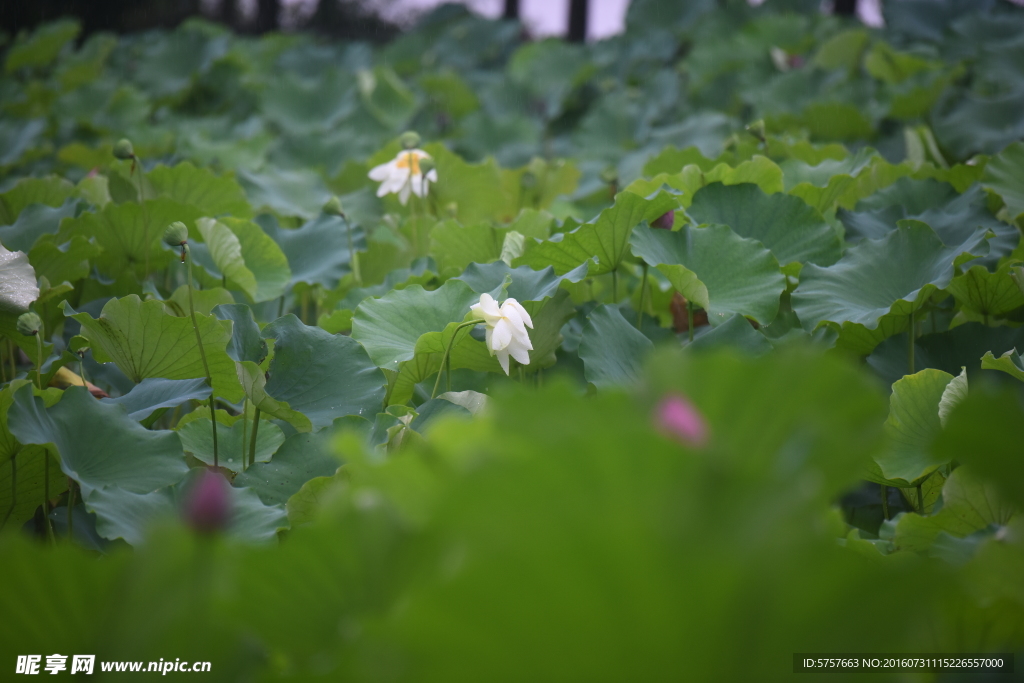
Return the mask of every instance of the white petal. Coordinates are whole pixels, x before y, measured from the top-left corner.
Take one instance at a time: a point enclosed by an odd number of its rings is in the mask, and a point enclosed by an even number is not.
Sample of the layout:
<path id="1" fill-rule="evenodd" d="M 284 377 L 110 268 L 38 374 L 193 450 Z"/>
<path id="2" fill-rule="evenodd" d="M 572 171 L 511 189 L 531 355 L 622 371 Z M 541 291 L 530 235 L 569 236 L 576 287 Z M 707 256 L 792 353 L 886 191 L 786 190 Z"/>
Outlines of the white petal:
<path id="1" fill-rule="evenodd" d="M 427 180 L 435 184 L 438 180 L 436 169 L 431 169 L 426 175 Z"/>
<path id="2" fill-rule="evenodd" d="M 404 184 L 399 192 L 399 199 L 401 204 L 404 205 L 406 204 L 409 198 L 411 191 L 410 185 Z"/>
<path id="3" fill-rule="evenodd" d="M 394 161 L 379 165 L 370 170 L 368 176 L 371 180 L 378 181 L 382 181 L 389 177 L 394 166 Z"/>
<path id="4" fill-rule="evenodd" d="M 512 340 L 512 326 L 505 320 L 503 319 L 498 321 L 494 328 L 491 340 L 491 347 L 497 351 L 506 348 Z"/>
<path id="5" fill-rule="evenodd" d="M 526 326 L 532 329 L 533 325 L 531 317 L 524 307 L 514 298 L 508 298 L 503 304 L 503 308 L 507 306 L 517 312 Z"/>
<path id="6" fill-rule="evenodd" d="M 516 309 L 510 306 L 504 305 L 501 308 L 503 318 L 507 320 L 512 326 L 514 334 L 519 335 L 526 335 L 526 329 L 519 313 Z"/>
<path id="7" fill-rule="evenodd" d="M 497 352 L 496 354 L 500 364 L 506 375 L 509 375 L 509 362 L 508 360 L 509 354 L 508 350 L 502 349 Z"/>
<path id="8" fill-rule="evenodd" d="M 516 360 L 523 365 L 529 365 L 530 361 L 528 350 L 527 349 L 514 343 L 509 346 L 507 350 L 512 356 Z"/>
<path id="9" fill-rule="evenodd" d="M 495 318 L 495 322 L 503 316 L 496 301 L 487 293 L 481 294 L 479 305 L 484 313 L 485 316 Z"/>
<path id="10" fill-rule="evenodd" d="M 426 194 L 426 183 L 425 183 L 422 175 L 417 174 L 412 176 L 411 183 L 412 192 L 420 197 L 424 197 Z"/>
<path id="11" fill-rule="evenodd" d="M 495 355 L 495 350 L 492 344 L 493 327 L 488 326 L 485 333 L 486 339 L 486 345 L 488 349 L 491 356 Z"/>
<path id="12" fill-rule="evenodd" d="M 525 329 L 521 331 L 514 329 L 512 344 L 516 344 L 524 348 L 532 350 L 532 343 Z"/>

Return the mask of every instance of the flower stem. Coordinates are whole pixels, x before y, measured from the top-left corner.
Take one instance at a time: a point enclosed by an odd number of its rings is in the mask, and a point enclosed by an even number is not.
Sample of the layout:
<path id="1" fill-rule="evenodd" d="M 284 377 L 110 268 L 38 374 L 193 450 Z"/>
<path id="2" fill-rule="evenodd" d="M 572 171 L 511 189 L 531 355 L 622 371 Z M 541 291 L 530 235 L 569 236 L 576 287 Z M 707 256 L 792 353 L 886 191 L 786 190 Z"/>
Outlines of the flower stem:
<path id="1" fill-rule="evenodd" d="M 919 514 L 923 515 L 925 514 L 924 510 L 923 497 L 922 484 L 918 484 L 916 488 L 917 492 L 917 505 Z"/>
<path id="2" fill-rule="evenodd" d="M 915 374 L 915 339 L 916 327 L 914 315 L 912 312 L 909 317 L 908 338 L 908 374 Z"/>
<path id="3" fill-rule="evenodd" d="M 183 253 L 187 258 L 188 277 L 187 284 L 190 314 L 198 345 L 207 383 L 211 388 L 209 403 L 210 408 L 213 434 L 214 462 L 214 467 L 219 467 L 217 425 L 215 413 L 214 396 L 212 385 L 212 379 L 204 349 L 195 312 L 193 292 L 192 261 L 188 244 L 182 246 Z"/>
<path id="4" fill-rule="evenodd" d="M 149 233 L 150 229 L 145 203 L 143 180 L 143 170 L 141 160 L 136 157 L 133 161 L 133 167 L 138 166 L 138 178 L 137 182 L 139 191 L 139 198 L 143 221 L 144 221 L 145 277 L 148 277 L 150 266 L 150 254 L 151 246 Z"/>
<path id="5" fill-rule="evenodd" d="M 261 411 L 257 406 L 254 413 L 254 422 L 252 432 L 252 436 L 249 445 L 249 466 L 251 467 L 255 461 L 255 456 L 257 437 Z"/>
<path id="6" fill-rule="evenodd" d="M 637 318 L 637 329 L 641 327 L 644 308 L 648 274 L 648 266 L 645 262 L 643 265 L 643 274 L 641 284 L 640 299 Z"/>
<path id="7" fill-rule="evenodd" d="M 37 361 L 36 374 L 37 386 L 40 391 L 43 389 L 41 376 L 43 360 L 42 328 L 36 332 L 37 350 Z"/>
<path id="8" fill-rule="evenodd" d="M 49 451 L 43 450 L 44 466 L 44 498 L 42 506 L 48 539 L 55 545 L 56 541 L 52 523 L 49 517 L 49 500 L 50 496 L 49 481 L 49 464 L 50 458 Z"/>
<path id="9" fill-rule="evenodd" d="M 618 273 L 617 268 L 612 270 L 612 285 L 613 303 L 618 303 Z"/>
<path id="10" fill-rule="evenodd" d="M 435 383 L 434 387 L 431 394 L 431 400 L 436 396 L 440 384 L 442 373 L 449 361 L 450 352 L 458 335 L 459 331 L 466 327 L 471 327 L 484 322 L 483 318 L 465 322 L 456 327 L 444 353 Z"/>
<path id="11" fill-rule="evenodd" d="M 890 520 L 890 513 L 888 503 L 888 489 L 889 487 L 885 485 L 880 485 L 881 496 L 881 500 L 884 520 Z"/>
<path id="12" fill-rule="evenodd" d="M 0 530 L 4 529 L 6 525 L 16 506 L 16 482 L 17 474 L 16 457 L 18 453 L 17 448 L 10 458 L 11 468 L 11 503 L 9 509 L 5 515 L 2 523 L 0 523 Z"/>
<path id="13" fill-rule="evenodd" d="M 243 400 L 242 413 L 241 415 L 243 424 L 241 455 L 242 471 L 246 470 L 248 448 L 247 447 L 247 440 L 248 432 L 247 417 L 248 399 L 247 397 Z"/>
<path id="14" fill-rule="evenodd" d="M 693 329 L 694 325 L 694 314 L 693 305 L 691 301 L 687 300 L 688 328 L 688 339 L 691 343 L 694 338 L 694 333 Z"/>
<path id="15" fill-rule="evenodd" d="M 67 530 L 69 540 L 73 540 L 73 510 L 75 502 L 75 482 L 69 478 L 69 486 L 67 506 Z"/>
<path id="16" fill-rule="evenodd" d="M 356 285 L 362 287 L 362 280 L 360 271 L 358 255 L 354 248 L 352 236 L 352 228 L 346 217 L 342 216 L 345 225 L 348 244 L 348 248 L 350 257 L 350 266 Z"/>

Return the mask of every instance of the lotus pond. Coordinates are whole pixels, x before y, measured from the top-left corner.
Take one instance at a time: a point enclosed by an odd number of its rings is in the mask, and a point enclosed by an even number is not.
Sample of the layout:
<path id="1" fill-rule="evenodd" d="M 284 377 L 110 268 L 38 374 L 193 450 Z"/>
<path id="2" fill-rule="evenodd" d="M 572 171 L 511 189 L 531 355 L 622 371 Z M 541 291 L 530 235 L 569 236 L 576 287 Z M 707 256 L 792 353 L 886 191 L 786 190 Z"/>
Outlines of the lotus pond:
<path id="1" fill-rule="evenodd" d="M 520 27 L 444 6 L 390 44 L 338 42 L 303 34 L 237 35 L 197 18 L 170 32 L 85 36 L 71 19 L 5 38 L 0 87 L 0 639 L 4 668 L 24 654 L 95 654 L 99 660 L 209 660 L 212 680 L 523 681 L 777 680 L 792 675 L 794 653 L 1024 653 L 1024 271 L 1024 9 L 1002 0 L 886 1 L 883 30 L 819 12 L 817 1 L 633 1 L 624 35 L 587 45 L 525 40 Z M 877 674 L 890 680 L 979 680 L 974 673 Z"/>

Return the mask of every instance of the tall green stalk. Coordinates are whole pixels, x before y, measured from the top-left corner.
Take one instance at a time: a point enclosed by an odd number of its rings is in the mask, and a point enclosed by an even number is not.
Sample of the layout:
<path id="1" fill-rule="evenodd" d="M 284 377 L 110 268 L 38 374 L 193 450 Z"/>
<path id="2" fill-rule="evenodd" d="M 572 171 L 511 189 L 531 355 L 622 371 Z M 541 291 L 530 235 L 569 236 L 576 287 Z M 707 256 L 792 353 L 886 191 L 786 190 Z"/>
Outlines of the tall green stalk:
<path id="1" fill-rule="evenodd" d="M 261 412 L 257 406 L 254 412 L 254 420 L 251 439 L 249 445 L 249 464 L 250 468 L 254 464 L 259 422 L 260 422 Z"/>
<path id="2" fill-rule="evenodd" d="M 642 267 L 643 273 L 641 284 L 640 300 L 638 308 L 637 323 L 637 328 L 640 329 L 642 322 L 642 318 L 644 309 L 648 275 L 648 266 L 645 262 Z"/>
<path id="3" fill-rule="evenodd" d="M 915 374 L 915 351 L 916 323 L 913 311 L 909 317 L 908 336 L 908 374 Z"/>
<path id="4" fill-rule="evenodd" d="M 186 259 L 188 271 L 187 286 L 188 291 L 190 315 L 194 328 L 207 382 L 211 389 L 209 403 L 211 414 L 214 457 L 214 467 L 219 467 L 219 460 L 217 426 L 215 411 L 214 393 L 212 386 L 212 379 L 204 349 L 195 312 L 193 296 L 193 285 L 192 262 L 188 245 L 184 244 L 182 248 L 182 257 Z"/>
<path id="5" fill-rule="evenodd" d="M 694 314 L 693 305 L 691 301 L 687 300 L 688 328 L 688 339 L 691 343 L 694 339 Z"/>
<path id="6" fill-rule="evenodd" d="M 473 326 L 486 322 L 482 319 L 479 319 L 465 322 L 456 327 L 443 355 L 435 384 L 431 394 L 431 399 L 436 397 L 442 376 L 446 366 L 450 363 L 449 359 L 451 350 L 457 337 L 459 332 L 464 328 Z"/>

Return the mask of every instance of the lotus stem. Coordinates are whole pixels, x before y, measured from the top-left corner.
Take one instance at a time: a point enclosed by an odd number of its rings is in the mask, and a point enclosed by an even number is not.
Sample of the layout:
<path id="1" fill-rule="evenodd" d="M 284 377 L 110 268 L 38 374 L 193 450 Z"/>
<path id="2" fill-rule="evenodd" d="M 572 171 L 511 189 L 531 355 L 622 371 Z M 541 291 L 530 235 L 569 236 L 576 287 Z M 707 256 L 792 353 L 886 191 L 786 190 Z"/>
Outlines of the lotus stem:
<path id="1" fill-rule="evenodd" d="M 648 274 L 648 266 L 645 262 L 642 267 L 643 273 L 641 283 L 640 300 L 638 308 L 637 323 L 637 328 L 640 329 L 642 324 L 642 320 L 644 308 Z"/>
<path id="2" fill-rule="evenodd" d="M 138 167 L 138 178 L 137 182 L 139 193 L 139 198 L 143 221 L 144 221 L 144 245 L 145 253 L 144 257 L 145 271 L 145 277 L 148 277 L 150 268 L 150 252 L 151 248 L 150 235 L 150 228 L 145 202 L 143 179 L 143 170 L 141 161 L 138 157 L 134 157 L 132 167 Z"/>
<path id="3" fill-rule="evenodd" d="M 75 503 L 75 482 L 69 478 L 69 486 L 67 506 L 67 532 L 69 540 L 73 540 L 73 510 Z"/>
<path id="4" fill-rule="evenodd" d="M 352 236 L 352 228 L 345 216 L 340 216 L 345 224 L 348 247 L 350 258 L 350 266 L 356 285 L 362 287 L 362 281 L 359 263 L 358 255 L 354 248 Z"/>
<path id="5" fill-rule="evenodd" d="M 243 472 L 246 468 L 248 450 L 247 445 L 247 441 L 248 429 L 247 420 L 248 398 L 246 397 L 243 401 L 242 419 L 243 423 L 242 441 L 241 450 L 241 459 Z"/>
<path id="6" fill-rule="evenodd" d="M 212 378 L 207 361 L 195 312 L 193 293 L 192 261 L 188 244 L 182 244 L 182 257 L 186 259 L 188 271 L 187 285 L 190 315 L 193 326 L 195 332 L 207 382 L 211 389 L 209 403 L 211 415 L 214 456 L 214 468 L 219 467 L 219 461 L 217 425 L 215 410 L 214 394 L 212 384 Z"/>
<path id="7" fill-rule="evenodd" d="M 925 513 L 924 509 L 923 498 L 922 484 L 918 484 L 916 487 L 917 493 L 917 505 L 919 514 L 923 514 Z"/>
<path id="8" fill-rule="evenodd" d="M 466 327 L 471 327 L 486 322 L 482 319 L 479 319 L 465 322 L 457 326 L 448 344 L 442 359 L 435 384 L 431 394 L 431 399 L 435 398 L 441 381 L 442 373 L 446 366 L 450 365 L 450 353 L 459 332 Z"/>
<path id="9" fill-rule="evenodd" d="M 694 333 L 693 329 L 694 325 L 694 314 L 693 305 L 691 301 L 687 300 L 688 329 L 688 339 L 691 343 L 694 339 Z"/>
<path id="10" fill-rule="evenodd" d="M 0 530 L 6 527 L 6 525 L 16 506 L 16 477 L 17 473 L 16 458 L 19 450 L 15 450 L 10 459 L 11 467 L 11 503 L 9 509 L 5 515 L 2 523 L 0 523 Z"/>
<path id="11" fill-rule="evenodd" d="M 889 487 L 885 485 L 881 485 L 880 487 L 883 516 L 885 520 L 890 520 L 890 513 L 888 503 L 888 491 Z"/>
<path id="12" fill-rule="evenodd" d="M 43 355 L 42 332 L 42 327 L 35 335 L 37 344 L 37 361 L 36 374 L 37 386 L 40 391 L 43 390 L 41 372 L 42 374 Z"/>
<path id="13" fill-rule="evenodd" d="M 47 535 L 50 541 L 55 545 L 56 541 L 52 523 L 49 517 L 49 501 L 50 497 L 49 482 L 49 464 L 50 458 L 49 451 L 43 450 L 44 466 L 44 498 L 42 508 L 44 516 L 44 522 L 46 526 Z"/>
<path id="14" fill-rule="evenodd" d="M 612 270 L 612 275 L 613 303 L 618 303 L 618 272 L 617 267 Z"/>
<path id="15" fill-rule="evenodd" d="M 908 336 L 908 374 L 915 374 L 915 337 L 916 327 L 914 315 L 912 312 L 909 317 Z"/>
<path id="16" fill-rule="evenodd" d="M 251 440 L 249 444 L 249 466 L 251 467 L 255 461 L 255 456 L 258 428 L 260 420 L 261 410 L 256 406 L 254 413 L 254 421 Z"/>

